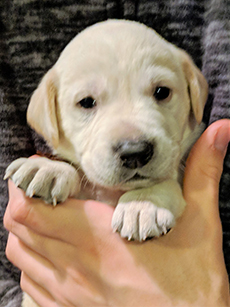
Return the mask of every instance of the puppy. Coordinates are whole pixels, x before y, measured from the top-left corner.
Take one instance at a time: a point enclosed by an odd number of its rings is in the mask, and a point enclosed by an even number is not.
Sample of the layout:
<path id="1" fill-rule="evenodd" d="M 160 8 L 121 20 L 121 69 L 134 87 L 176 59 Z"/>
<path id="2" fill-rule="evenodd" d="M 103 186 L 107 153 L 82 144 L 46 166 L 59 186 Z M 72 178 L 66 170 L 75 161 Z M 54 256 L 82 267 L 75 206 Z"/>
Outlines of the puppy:
<path id="1" fill-rule="evenodd" d="M 55 205 L 66 200 L 69 196 L 83 199 L 94 199 L 116 206 L 112 221 L 112 229 L 118 232 L 124 238 L 141 241 L 164 234 L 175 225 L 175 221 L 183 212 L 185 205 L 180 184 L 181 174 L 181 162 L 201 132 L 203 110 L 207 97 L 208 87 L 204 77 L 185 52 L 166 41 L 153 30 L 141 24 L 132 21 L 110 20 L 87 28 L 69 43 L 54 66 L 47 73 L 34 93 L 29 104 L 27 116 L 28 122 L 47 142 L 53 149 L 54 154 L 69 162 L 53 161 L 43 157 L 35 159 L 20 158 L 8 166 L 5 178 L 11 178 L 15 184 L 24 190 L 28 197 L 39 196 L 46 202 Z M 33 306 L 30 302 L 25 300 L 24 306 Z"/>

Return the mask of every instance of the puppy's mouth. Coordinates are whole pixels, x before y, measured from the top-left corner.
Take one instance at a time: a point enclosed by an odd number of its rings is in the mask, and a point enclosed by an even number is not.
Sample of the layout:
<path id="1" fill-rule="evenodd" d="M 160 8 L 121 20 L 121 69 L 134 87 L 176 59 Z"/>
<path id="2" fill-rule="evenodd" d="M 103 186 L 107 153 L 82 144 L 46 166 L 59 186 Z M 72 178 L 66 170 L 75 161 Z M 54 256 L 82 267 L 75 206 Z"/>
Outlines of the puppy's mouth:
<path id="1" fill-rule="evenodd" d="M 145 181 L 150 179 L 149 177 L 143 176 L 137 173 L 136 172 L 133 176 L 125 180 L 125 183 L 128 183 L 140 181 Z"/>

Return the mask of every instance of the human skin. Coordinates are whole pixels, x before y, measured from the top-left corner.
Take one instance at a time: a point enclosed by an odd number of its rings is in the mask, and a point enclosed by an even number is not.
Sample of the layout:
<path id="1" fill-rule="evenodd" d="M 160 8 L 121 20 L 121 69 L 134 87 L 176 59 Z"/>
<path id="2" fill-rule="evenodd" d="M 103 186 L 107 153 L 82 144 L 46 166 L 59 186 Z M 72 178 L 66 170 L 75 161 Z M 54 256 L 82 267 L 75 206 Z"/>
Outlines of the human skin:
<path id="1" fill-rule="evenodd" d="M 180 306 L 213 307 L 230 306 L 229 291 L 229 283 L 222 250 L 222 230 L 218 207 L 218 188 L 223 165 L 223 161 L 230 138 L 230 120 L 221 120 L 211 125 L 203 134 L 194 146 L 191 152 L 186 166 L 183 191 L 187 206 L 183 214 L 172 231 L 166 235 L 143 243 L 127 242 L 111 230 L 111 220 L 114 208 L 99 202 L 70 199 L 54 208 L 37 199 L 30 199 L 25 196 L 24 192 L 17 188 L 9 180 L 9 193 L 10 197 L 4 220 L 5 227 L 10 231 L 6 251 L 7 257 L 22 271 L 21 280 L 21 286 L 40 306 L 49 307 L 65 306 L 104 307 L 157 307 Z"/>

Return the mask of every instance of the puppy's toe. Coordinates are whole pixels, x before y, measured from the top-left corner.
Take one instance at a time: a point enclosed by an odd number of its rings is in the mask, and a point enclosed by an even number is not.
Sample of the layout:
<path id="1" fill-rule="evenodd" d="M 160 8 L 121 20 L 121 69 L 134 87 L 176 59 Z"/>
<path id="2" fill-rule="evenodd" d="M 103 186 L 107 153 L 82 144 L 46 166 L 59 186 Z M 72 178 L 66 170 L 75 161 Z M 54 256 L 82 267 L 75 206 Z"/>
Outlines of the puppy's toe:
<path id="1" fill-rule="evenodd" d="M 19 166 L 19 167 L 11 176 L 12 181 L 16 184 L 15 185 L 26 191 L 30 183 L 33 179 L 37 172 L 39 168 L 35 165 L 33 163 L 29 163 L 29 161 L 27 158 L 26 161 Z M 24 161 L 19 161 L 22 162 Z"/>
<path id="2" fill-rule="evenodd" d="M 30 197 L 36 196 L 41 198 L 47 202 L 48 203 L 52 203 L 50 192 L 52 188 L 55 178 L 53 172 L 49 168 L 45 167 L 43 168 L 42 168 L 38 171 L 37 172 L 33 179 L 30 183 L 26 191 L 26 195 Z"/>
<path id="3" fill-rule="evenodd" d="M 174 215 L 173 216 L 172 212 L 167 209 L 163 208 L 158 208 L 157 211 L 156 222 L 158 226 L 158 228 L 161 233 L 161 234 L 165 234 L 169 231 L 168 230 L 175 226 L 175 222 L 176 223 Z"/>
<path id="4" fill-rule="evenodd" d="M 27 158 L 20 158 L 18 159 L 13 161 L 6 169 L 4 177 L 4 180 L 9 179 L 22 165 L 23 164 L 27 161 Z"/>
<path id="5" fill-rule="evenodd" d="M 36 196 L 40 197 L 46 202 L 54 205 L 54 207 L 57 203 L 64 202 L 68 197 L 73 196 L 76 191 L 76 187 L 78 186 L 78 181 L 79 181 L 78 177 L 77 172 L 73 167 L 65 163 L 50 161 L 52 162 L 48 164 L 39 169 L 39 170 L 36 174 L 28 187 L 26 193 L 29 197 Z"/>
<path id="6" fill-rule="evenodd" d="M 162 235 L 167 233 L 169 229 L 171 229 L 175 224 L 175 218 L 171 211 L 168 211 L 170 210 L 164 208 L 160 208 L 152 204 L 151 206 L 147 206 L 141 210 L 140 216 L 139 227 L 140 238 L 141 240 L 145 240 L 148 238 L 158 237 Z"/>
<path id="7" fill-rule="evenodd" d="M 123 226 L 120 232 L 121 236 L 129 240 L 139 240 L 139 212 L 134 210 L 132 211 L 127 210 L 127 212 L 125 212 L 123 222 Z"/>
<path id="8" fill-rule="evenodd" d="M 121 232 L 123 225 L 123 221 L 125 212 L 122 204 L 119 204 L 115 209 L 112 219 L 112 228 L 114 232 Z"/>
<path id="9" fill-rule="evenodd" d="M 145 209 L 141 210 L 140 214 L 139 223 L 139 236 L 141 241 L 143 241 L 147 239 L 148 238 L 158 237 L 162 234 L 161 233 L 156 223 L 157 209 L 152 203 L 149 207 L 149 204 Z"/>
<path id="10" fill-rule="evenodd" d="M 63 174 L 56 177 L 51 191 L 51 196 L 53 200 L 53 204 L 55 205 L 55 200 L 58 202 L 62 202 L 66 200 L 69 197 L 73 196 L 77 193 L 79 189 L 76 189 L 79 187 L 78 182 L 79 182 L 79 178 L 77 172 L 74 168 L 72 168 L 68 170 L 68 175 L 63 175 Z"/>
<path id="11" fill-rule="evenodd" d="M 139 218 L 139 214 L 138 210 L 132 210 L 132 209 L 129 203 L 119 203 L 116 208 L 113 215 L 112 222 L 112 227 L 114 232 L 119 232 L 122 238 L 125 238 L 129 240 L 138 240 L 139 238 L 138 229 L 139 231 L 139 224 L 138 220 Z"/>

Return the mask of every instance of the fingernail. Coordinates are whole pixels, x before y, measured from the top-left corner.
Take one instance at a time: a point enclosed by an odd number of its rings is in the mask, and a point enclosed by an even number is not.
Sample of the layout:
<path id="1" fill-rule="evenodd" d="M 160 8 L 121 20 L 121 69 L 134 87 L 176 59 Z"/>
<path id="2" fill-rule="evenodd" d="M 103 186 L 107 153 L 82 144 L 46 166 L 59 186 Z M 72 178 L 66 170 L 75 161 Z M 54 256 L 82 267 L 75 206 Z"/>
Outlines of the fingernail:
<path id="1" fill-rule="evenodd" d="M 230 141 L 230 125 L 228 126 L 224 126 L 220 127 L 218 131 L 217 132 L 215 139 L 214 145 L 216 149 L 224 153 L 225 154 L 229 143 Z"/>

